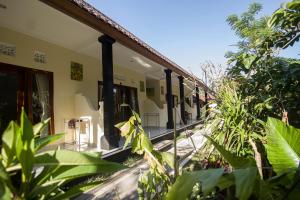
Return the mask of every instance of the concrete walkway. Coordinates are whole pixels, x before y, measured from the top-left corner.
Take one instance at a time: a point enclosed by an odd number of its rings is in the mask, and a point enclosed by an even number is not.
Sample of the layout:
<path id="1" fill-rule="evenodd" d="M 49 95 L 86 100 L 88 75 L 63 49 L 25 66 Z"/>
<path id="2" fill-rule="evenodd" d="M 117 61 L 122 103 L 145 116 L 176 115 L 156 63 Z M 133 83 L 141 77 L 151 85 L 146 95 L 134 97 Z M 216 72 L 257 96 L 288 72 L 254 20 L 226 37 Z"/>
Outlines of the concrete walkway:
<path id="1" fill-rule="evenodd" d="M 90 191 L 79 196 L 76 200 L 92 200 L 96 199 L 107 200 L 115 200 L 124 199 L 128 200 L 134 199 L 138 199 L 137 193 L 138 181 L 140 174 L 147 170 L 148 170 L 148 165 L 145 161 L 141 161 L 136 165 L 129 169 L 124 170 L 114 175 L 110 180 L 110 181 Z M 196 150 L 190 138 L 184 138 L 177 142 L 178 155 L 183 162 L 187 162 L 187 157 L 192 157 L 192 155 L 202 147 L 206 140 L 203 136 L 204 131 L 200 130 L 191 136 L 196 148 Z M 167 151 L 173 153 L 173 147 Z"/>

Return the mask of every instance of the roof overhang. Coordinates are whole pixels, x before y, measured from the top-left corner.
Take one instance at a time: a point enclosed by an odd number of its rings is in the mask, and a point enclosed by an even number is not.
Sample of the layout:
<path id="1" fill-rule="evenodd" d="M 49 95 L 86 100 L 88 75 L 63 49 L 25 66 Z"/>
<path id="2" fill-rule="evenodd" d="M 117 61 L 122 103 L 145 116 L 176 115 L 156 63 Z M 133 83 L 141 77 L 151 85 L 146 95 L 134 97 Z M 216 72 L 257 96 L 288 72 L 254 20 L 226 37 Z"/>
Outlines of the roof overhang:
<path id="1" fill-rule="evenodd" d="M 116 40 L 116 41 L 125 46 L 153 61 L 171 70 L 177 74 L 196 82 L 199 87 L 201 87 L 207 91 L 214 93 L 203 82 L 196 77 L 192 75 L 176 64 L 161 54 L 141 40 L 121 26 L 102 13 L 89 4 L 82 0 L 39 0 L 60 11 L 100 32 L 108 35 Z"/>

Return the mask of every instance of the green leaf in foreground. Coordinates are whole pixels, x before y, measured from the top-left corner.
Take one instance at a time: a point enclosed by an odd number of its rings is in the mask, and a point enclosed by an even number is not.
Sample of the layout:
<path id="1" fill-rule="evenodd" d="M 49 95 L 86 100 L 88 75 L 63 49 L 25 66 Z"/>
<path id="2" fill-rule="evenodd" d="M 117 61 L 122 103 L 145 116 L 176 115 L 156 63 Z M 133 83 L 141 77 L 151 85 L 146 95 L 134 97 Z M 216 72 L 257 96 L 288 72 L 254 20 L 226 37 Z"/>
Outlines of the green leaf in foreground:
<path id="1" fill-rule="evenodd" d="M 267 145 L 264 145 L 267 151 L 268 159 L 272 166 L 274 171 L 279 174 L 282 173 L 288 169 L 294 169 L 298 168 L 300 159 L 300 129 L 295 128 L 292 126 L 287 125 L 283 122 L 277 119 L 273 118 L 268 118 L 266 129 L 267 141 Z"/>
<path id="2" fill-rule="evenodd" d="M 67 165 L 71 166 L 80 165 L 80 166 L 89 165 L 101 166 L 104 168 L 102 169 L 109 168 L 114 169 L 114 168 L 118 169 L 122 169 L 127 168 L 121 164 L 109 162 L 102 159 L 91 154 L 72 151 L 66 150 L 59 150 L 57 151 L 49 151 L 39 154 L 35 157 L 35 163 L 36 165 L 49 166 L 57 166 L 55 165 L 63 166 L 67 166 Z"/>
<path id="3" fill-rule="evenodd" d="M 209 170 L 205 170 L 190 172 L 183 173 L 180 177 L 178 177 L 176 181 L 169 191 L 166 197 L 167 200 L 182 200 L 187 198 L 191 193 L 195 184 L 200 182 L 202 190 L 202 191 L 205 195 L 206 194 L 214 189 L 223 173 L 224 169 L 207 169 Z"/>
<path id="4" fill-rule="evenodd" d="M 52 200 L 62 200 L 71 198 L 76 196 L 84 192 L 92 189 L 98 185 L 102 184 L 101 183 L 101 181 L 96 181 L 98 182 L 93 182 L 85 184 L 78 185 L 73 187 L 67 191 L 61 194 L 57 195 L 53 198 L 50 199 Z"/>
<path id="5" fill-rule="evenodd" d="M 240 200 L 247 200 L 250 196 L 253 190 L 254 185 L 257 175 L 257 168 L 255 167 L 250 167 L 248 168 L 242 169 L 238 169 L 233 172 L 235 178 L 236 192 L 236 197 Z"/>
<path id="6" fill-rule="evenodd" d="M 64 134 L 60 133 L 62 134 L 56 134 L 45 137 L 43 137 L 35 139 L 35 152 L 36 152 L 46 146 L 58 140 L 63 137 Z"/>

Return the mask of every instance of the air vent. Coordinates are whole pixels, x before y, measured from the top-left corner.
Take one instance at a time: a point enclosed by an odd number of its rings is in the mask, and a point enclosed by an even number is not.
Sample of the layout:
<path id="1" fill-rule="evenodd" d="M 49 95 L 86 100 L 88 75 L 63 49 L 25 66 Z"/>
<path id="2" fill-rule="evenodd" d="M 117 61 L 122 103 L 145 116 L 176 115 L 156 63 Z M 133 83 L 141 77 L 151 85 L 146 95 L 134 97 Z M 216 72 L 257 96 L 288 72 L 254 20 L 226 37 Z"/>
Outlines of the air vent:
<path id="1" fill-rule="evenodd" d="M 34 61 L 40 63 L 46 63 L 46 54 L 42 52 L 38 51 L 35 51 L 34 54 Z"/>
<path id="2" fill-rule="evenodd" d="M 16 56 L 16 46 L 11 44 L 0 42 L 0 54 L 6 55 L 9 56 Z"/>

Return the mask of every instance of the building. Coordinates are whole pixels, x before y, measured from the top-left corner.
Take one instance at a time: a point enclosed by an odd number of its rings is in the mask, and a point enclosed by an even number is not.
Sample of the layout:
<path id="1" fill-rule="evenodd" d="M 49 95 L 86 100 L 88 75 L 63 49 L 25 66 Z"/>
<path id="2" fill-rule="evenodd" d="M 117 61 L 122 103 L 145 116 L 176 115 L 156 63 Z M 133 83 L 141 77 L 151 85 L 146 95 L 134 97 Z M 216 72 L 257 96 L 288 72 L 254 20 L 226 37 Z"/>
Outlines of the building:
<path id="1" fill-rule="evenodd" d="M 35 123 L 51 117 L 50 125 L 43 131 L 43 135 L 66 132 L 63 143 L 83 142 L 94 148 L 107 150 L 117 148 L 122 144 L 118 132 L 113 125 L 130 117 L 129 108 L 120 104 L 127 104 L 140 114 L 146 129 L 153 127 L 157 130 L 168 130 L 181 121 L 174 122 L 172 107 L 174 102 L 181 102 L 178 110 L 184 124 L 197 122 L 200 118 L 200 104 L 199 93 L 194 93 L 195 87 L 197 91 L 210 93 L 209 88 L 198 79 L 173 62 L 165 57 L 121 26 L 82 0 L 2 0 L 0 6 L 0 106 L 1 132 L 10 120 L 17 120 L 22 106 L 25 108 L 31 121 Z M 151 131 L 150 136 L 159 136 L 159 132 Z M 81 137 L 84 133 L 85 137 Z"/>

